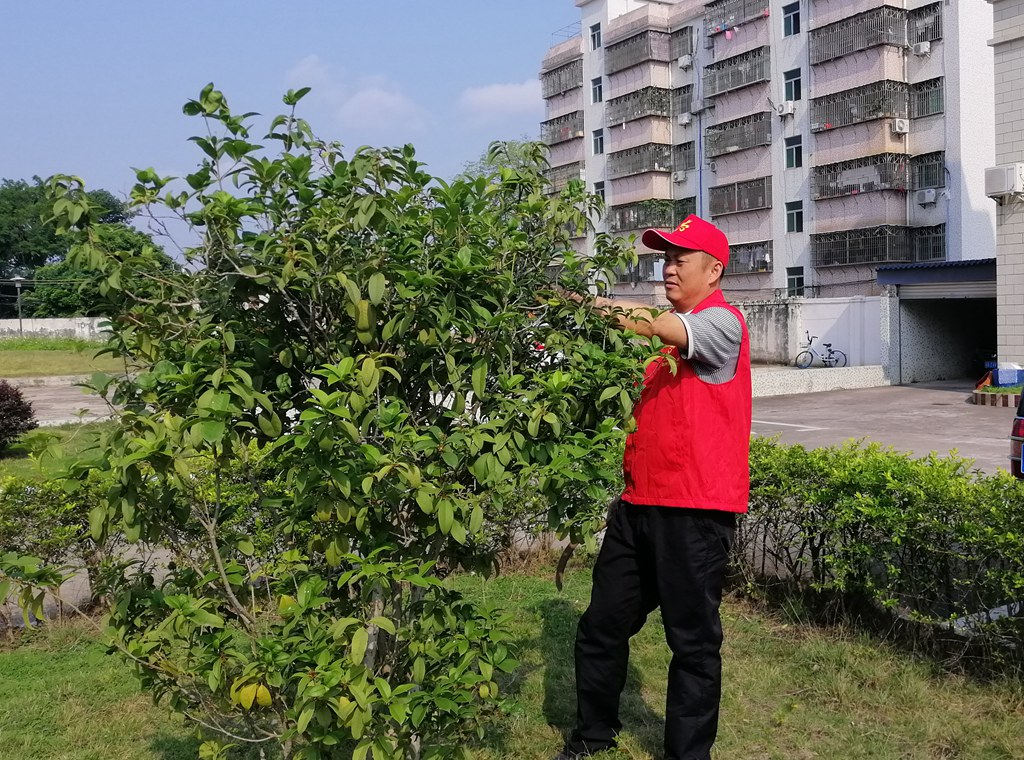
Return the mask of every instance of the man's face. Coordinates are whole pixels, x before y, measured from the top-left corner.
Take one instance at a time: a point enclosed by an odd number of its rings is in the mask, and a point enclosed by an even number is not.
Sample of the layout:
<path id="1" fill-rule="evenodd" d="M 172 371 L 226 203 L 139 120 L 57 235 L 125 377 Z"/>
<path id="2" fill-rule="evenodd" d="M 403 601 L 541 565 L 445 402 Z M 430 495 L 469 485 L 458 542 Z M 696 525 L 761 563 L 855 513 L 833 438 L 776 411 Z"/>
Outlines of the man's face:
<path id="1" fill-rule="evenodd" d="M 665 261 L 663 273 L 666 297 L 677 311 L 688 311 L 696 306 L 716 288 L 721 274 L 722 264 L 715 258 L 704 252 L 671 247 L 664 252 Z"/>

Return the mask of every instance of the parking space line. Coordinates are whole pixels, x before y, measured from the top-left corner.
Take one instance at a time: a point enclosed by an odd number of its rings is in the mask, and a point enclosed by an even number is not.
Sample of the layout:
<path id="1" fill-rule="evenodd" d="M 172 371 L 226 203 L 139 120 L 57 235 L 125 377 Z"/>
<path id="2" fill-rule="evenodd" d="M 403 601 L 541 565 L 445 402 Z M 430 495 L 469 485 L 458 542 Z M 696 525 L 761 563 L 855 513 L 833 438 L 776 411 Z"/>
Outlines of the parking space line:
<path id="1" fill-rule="evenodd" d="M 811 426 L 799 424 L 776 422 L 772 421 L 752 420 L 752 424 L 772 425 L 790 427 L 795 429 L 800 432 L 804 432 L 825 430 L 829 428 Z"/>

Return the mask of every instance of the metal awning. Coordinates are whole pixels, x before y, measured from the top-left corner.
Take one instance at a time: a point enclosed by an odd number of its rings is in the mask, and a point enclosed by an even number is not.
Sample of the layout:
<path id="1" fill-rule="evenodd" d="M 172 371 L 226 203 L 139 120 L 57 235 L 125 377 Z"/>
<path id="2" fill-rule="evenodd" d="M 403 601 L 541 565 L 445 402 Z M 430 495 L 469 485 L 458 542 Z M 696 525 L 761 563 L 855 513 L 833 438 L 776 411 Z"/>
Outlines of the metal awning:
<path id="1" fill-rule="evenodd" d="M 877 270 L 878 284 L 883 285 L 895 285 L 899 299 L 909 300 L 980 299 L 996 297 L 996 258 L 945 262 L 929 262 L 880 266 Z"/>

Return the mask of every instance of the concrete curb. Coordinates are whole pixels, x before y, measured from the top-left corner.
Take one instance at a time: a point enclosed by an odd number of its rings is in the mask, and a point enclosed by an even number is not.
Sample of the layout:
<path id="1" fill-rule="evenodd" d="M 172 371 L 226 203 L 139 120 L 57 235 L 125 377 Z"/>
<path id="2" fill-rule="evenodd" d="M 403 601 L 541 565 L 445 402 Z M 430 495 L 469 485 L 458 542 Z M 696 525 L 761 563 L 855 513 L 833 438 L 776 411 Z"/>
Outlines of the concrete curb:
<path id="1" fill-rule="evenodd" d="M 16 378 L 0 378 L 5 380 L 9 383 L 18 387 L 56 387 L 60 386 L 69 387 L 79 383 L 83 383 L 91 380 L 91 375 L 65 375 L 59 376 L 20 377 Z"/>
<path id="2" fill-rule="evenodd" d="M 975 390 L 972 395 L 974 404 L 987 406 L 1010 407 L 1016 408 L 1020 404 L 1021 393 L 1012 394 L 1008 393 L 984 392 Z"/>

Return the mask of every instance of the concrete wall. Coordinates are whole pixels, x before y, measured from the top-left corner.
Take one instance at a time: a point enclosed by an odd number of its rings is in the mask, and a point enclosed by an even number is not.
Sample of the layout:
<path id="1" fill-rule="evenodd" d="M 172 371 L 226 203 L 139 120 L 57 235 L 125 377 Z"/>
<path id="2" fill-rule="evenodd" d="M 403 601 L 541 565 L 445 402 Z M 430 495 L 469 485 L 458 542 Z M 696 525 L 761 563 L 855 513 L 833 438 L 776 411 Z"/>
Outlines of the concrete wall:
<path id="1" fill-rule="evenodd" d="M 882 365 L 884 361 L 880 331 L 880 298 L 856 296 L 847 298 L 792 299 L 783 301 L 757 302 L 737 302 L 736 306 L 743 312 L 747 322 L 751 343 L 752 361 L 756 363 L 789 365 L 806 342 L 806 332 L 819 337 L 813 343 L 817 350 L 824 351 L 823 342 L 833 343 L 833 348 L 847 354 L 849 367 Z"/>
<path id="2" fill-rule="evenodd" d="M 29 337 L 58 337 L 97 341 L 106 339 L 107 333 L 99 328 L 99 324 L 106 321 L 106 317 L 81 318 L 72 318 L 24 319 L 20 321 L 16 319 L 0 319 L 0 337 L 4 338 Z"/>

